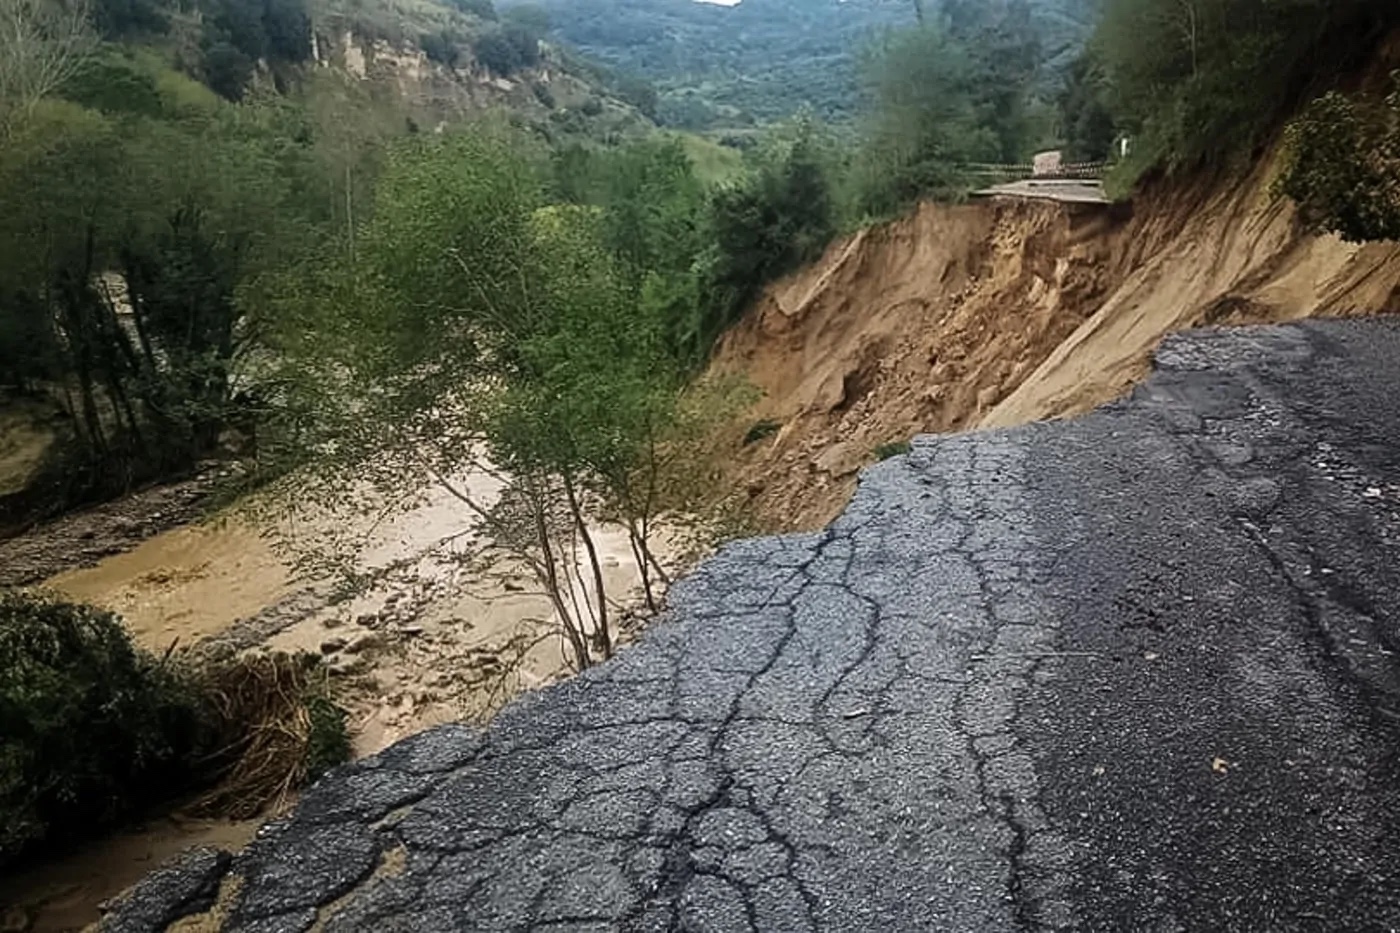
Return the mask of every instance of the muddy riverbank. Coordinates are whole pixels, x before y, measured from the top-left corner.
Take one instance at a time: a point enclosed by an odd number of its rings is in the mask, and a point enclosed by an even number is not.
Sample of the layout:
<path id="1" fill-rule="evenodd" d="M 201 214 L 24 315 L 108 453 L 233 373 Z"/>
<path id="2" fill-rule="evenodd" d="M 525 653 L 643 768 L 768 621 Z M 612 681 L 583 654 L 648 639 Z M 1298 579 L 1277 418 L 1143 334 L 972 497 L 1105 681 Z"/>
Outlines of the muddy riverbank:
<path id="1" fill-rule="evenodd" d="M 127 552 L 147 540 L 166 531 L 193 523 L 201 517 L 216 480 L 211 476 L 201 476 L 186 481 L 156 486 L 111 502 L 66 515 L 13 537 L 0 539 L 0 587 L 31 586 L 70 570 L 92 566 L 109 556 Z"/>

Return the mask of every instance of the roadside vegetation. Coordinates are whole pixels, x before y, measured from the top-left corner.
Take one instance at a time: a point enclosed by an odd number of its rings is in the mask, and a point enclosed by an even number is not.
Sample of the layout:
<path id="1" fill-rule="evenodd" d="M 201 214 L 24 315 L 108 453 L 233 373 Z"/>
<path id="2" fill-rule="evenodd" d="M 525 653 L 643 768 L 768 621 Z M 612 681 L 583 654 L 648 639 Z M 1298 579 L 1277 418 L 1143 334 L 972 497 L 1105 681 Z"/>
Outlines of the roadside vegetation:
<path id="1" fill-rule="evenodd" d="M 1114 180 L 1120 192 L 1152 172 L 1191 172 L 1204 167 L 1222 167 L 1253 157 L 1271 139 L 1281 121 L 1307 101 L 1356 76 L 1372 60 L 1380 42 L 1400 24 L 1400 7 L 1386 0 L 1105 0 L 1102 17 L 1081 60 L 1073 67 L 1065 93 L 1067 141 L 1072 152 L 1087 159 L 1107 156 L 1114 138 L 1128 138 L 1130 149 Z M 1332 105 L 1328 114 L 1314 108 L 1294 141 L 1306 147 L 1323 144 L 1317 129 L 1327 122 L 1345 134 L 1350 117 Z M 1283 188 L 1289 194 L 1317 191 L 1315 183 Z M 1379 108 L 1367 106 L 1371 116 L 1379 116 Z"/>

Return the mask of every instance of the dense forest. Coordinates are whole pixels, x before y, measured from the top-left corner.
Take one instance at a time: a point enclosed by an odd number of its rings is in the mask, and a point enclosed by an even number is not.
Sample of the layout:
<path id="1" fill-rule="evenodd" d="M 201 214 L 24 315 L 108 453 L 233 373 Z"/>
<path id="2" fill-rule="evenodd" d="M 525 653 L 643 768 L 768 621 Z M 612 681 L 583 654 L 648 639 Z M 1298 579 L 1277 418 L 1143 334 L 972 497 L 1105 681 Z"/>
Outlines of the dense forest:
<path id="1" fill-rule="evenodd" d="M 976 17 L 1002 17 L 1011 4 L 1000 2 L 918 4 L 909 0 L 749 0 L 731 7 L 679 0 L 547 0 L 554 35 L 607 63 L 655 82 L 660 91 L 659 117 L 668 125 L 692 129 L 741 128 L 785 118 L 804 107 L 829 123 L 853 122 L 865 109 L 861 91 L 863 61 L 891 30 L 901 30 L 944 15 L 955 21 Z M 1025 6 L 1026 26 L 1035 33 L 1044 67 L 1042 87 L 1053 90 L 1055 74 L 1077 54 L 1091 26 L 1091 0 L 1038 0 Z"/>
<path id="2" fill-rule="evenodd" d="M 1279 190 L 1301 202 L 1308 223 L 1358 239 L 1397 235 L 1400 99 L 1345 84 L 1400 19 L 1392 0 L 1105 0 L 1083 54 L 1075 16 L 1048 32 L 1045 3 L 957 0 L 914 6 L 748 0 L 737 10 L 653 4 L 599 8 L 496 10 L 482 0 L 418 11 L 406 26 L 378 10 L 354 27 L 416 48 L 457 78 L 525 91 L 543 119 L 512 111 L 441 118 L 430 132 L 410 103 L 335 69 L 310 67 L 322 15 L 294 0 L 208 0 L 176 8 L 141 0 L 0 0 L 0 403 L 49 406 L 65 437 L 46 466 L 57 507 L 184 473 L 209 456 L 239 461 L 248 486 L 279 484 L 299 499 L 337 508 L 351 489 L 440 483 L 535 575 L 554 602 L 576 668 L 610 657 L 614 631 L 589 528 L 603 518 L 625 527 L 641 568 L 663 574 L 649 554 L 659 512 L 685 506 L 685 451 L 725 403 L 696 381 L 715 341 L 769 281 L 817 255 L 840 231 L 898 212 L 922 197 L 963 197 L 968 163 L 1019 161 L 1046 145 L 1101 159 L 1124 137 L 1133 143 L 1121 177 L 1195 170 L 1249 157 L 1289 112 L 1317 97 L 1290 130 Z M 109 619 L 16 598 L 0 602 L 0 620 L 27 661 L 1 669 L 0 862 L 42 839 L 116 819 L 147 798 L 152 775 L 178 787 L 181 755 L 207 748 L 190 686 L 153 661 L 109 648 L 122 640 Z M 618 104 L 610 89 L 680 125 L 716 122 L 674 115 L 684 81 L 720 73 L 733 83 L 704 100 L 710 111 L 770 123 L 738 154 L 672 135 L 588 134 L 588 115 Z M 593 50 L 633 48 L 615 72 L 574 62 L 599 82 L 578 108 L 562 105 L 537 75 L 572 54 L 539 41 L 550 27 Z M 570 548 L 586 552 L 599 581 L 596 606 L 568 602 L 560 564 Z M 482 503 L 453 479 L 486 463 L 510 480 L 500 502 Z M 77 728 L 102 729 L 100 762 L 72 750 Z M 871 25 L 893 26 L 863 45 L 858 36 Z M 628 68 L 658 81 L 661 101 Z M 65 809 L 78 791 L 94 808 Z"/>

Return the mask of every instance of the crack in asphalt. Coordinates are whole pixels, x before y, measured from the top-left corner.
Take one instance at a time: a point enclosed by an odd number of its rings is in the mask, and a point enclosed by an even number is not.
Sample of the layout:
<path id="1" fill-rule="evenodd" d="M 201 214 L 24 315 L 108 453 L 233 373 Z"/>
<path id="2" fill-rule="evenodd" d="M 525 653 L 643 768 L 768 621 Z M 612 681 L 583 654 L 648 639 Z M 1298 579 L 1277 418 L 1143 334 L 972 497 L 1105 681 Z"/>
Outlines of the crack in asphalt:
<path id="1" fill-rule="evenodd" d="M 449 725 L 322 778 L 290 816 L 267 827 L 245 853 L 143 886 L 105 920 L 109 930 L 157 929 L 148 919 L 205 910 L 210 872 L 242 879 L 225 928 L 243 931 L 363 930 L 808 931 L 1315 930 L 1320 916 L 1342 929 L 1400 929 L 1400 724 L 1400 675 L 1394 647 L 1400 640 L 1400 462 L 1376 438 L 1400 437 L 1400 404 L 1386 386 L 1387 363 L 1400 360 L 1400 326 L 1386 321 L 1195 333 L 1164 344 L 1157 374 L 1128 400 L 1071 422 L 915 441 L 909 454 L 868 468 L 847 511 L 825 532 L 732 543 L 675 587 L 666 617 L 615 661 L 511 704 L 484 732 Z M 402 849 L 402 871 L 380 871 L 390 850 Z M 1326 463 L 1305 454 L 1326 443 Z"/>

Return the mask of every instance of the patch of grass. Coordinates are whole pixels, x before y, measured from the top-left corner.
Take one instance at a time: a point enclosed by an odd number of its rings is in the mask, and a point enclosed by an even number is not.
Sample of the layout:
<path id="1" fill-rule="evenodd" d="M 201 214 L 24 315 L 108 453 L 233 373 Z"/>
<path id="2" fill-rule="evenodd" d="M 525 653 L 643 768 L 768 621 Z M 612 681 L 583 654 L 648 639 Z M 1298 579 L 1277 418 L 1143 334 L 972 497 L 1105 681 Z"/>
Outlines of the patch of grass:
<path id="1" fill-rule="evenodd" d="M 750 427 L 745 436 L 743 442 L 743 446 L 749 446 L 774 435 L 781 429 L 781 425 L 776 421 L 765 419 L 757 422 Z"/>
<path id="2" fill-rule="evenodd" d="M 879 445 L 873 451 L 874 455 L 878 461 L 882 461 L 890 459 L 894 457 L 904 455 L 909 453 L 911 449 L 911 441 L 891 442 Z"/>

